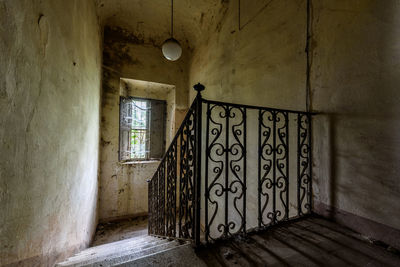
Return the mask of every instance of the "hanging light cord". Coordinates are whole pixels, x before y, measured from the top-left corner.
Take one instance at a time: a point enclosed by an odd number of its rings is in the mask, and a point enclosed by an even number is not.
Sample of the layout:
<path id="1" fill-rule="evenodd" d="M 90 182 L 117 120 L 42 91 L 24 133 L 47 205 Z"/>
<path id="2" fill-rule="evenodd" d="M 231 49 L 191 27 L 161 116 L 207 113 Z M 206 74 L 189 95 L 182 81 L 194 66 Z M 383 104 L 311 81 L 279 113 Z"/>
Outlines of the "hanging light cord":
<path id="1" fill-rule="evenodd" d="M 173 5 L 173 0 L 171 0 L 171 38 L 173 38 L 173 14 L 174 10 Z"/>

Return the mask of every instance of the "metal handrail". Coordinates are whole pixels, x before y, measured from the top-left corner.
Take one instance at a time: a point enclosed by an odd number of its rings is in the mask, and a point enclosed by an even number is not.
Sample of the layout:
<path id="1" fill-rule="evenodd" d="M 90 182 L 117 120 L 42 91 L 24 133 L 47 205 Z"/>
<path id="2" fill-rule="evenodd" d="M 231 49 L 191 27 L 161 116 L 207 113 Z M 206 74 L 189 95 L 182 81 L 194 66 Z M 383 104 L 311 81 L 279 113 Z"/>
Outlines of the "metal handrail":
<path id="1" fill-rule="evenodd" d="M 200 242 L 200 177 L 201 170 L 199 166 L 201 162 L 195 159 L 201 158 L 201 137 L 201 107 L 202 103 L 201 92 L 205 88 L 200 83 L 194 86 L 198 93 L 164 155 L 152 179 L 148 180 L 149 186 L 149 234 L 157 236 L 164 236 L 172 238 L 184 238 L 192 240 L 198 245 Z M 184 142 L 186 154 L 180 151 L 180 158 L 179 165 L 180 177 L 183 177 L 184 184 L 179 184 L 180 202 L 179 212 L 177 212 L 176 201 L 176 192 L 178 187 L 176 183 L 176 179 L 178 167 L 178 139 L 180 139 L 181 150 Z M 179 215 L 179 230 L 177 235 L 176 231 L 176 216 Z M 165 192 L 165 189 L 169 187 L 171 182 L 173 184 L 171 189 L 173 192 Z M 181 196 L 186 189 L 186 194 L 183 204 Z M 168 172 L 172 172 L 174 176 L 170 182 Z M 164 210 L 170 208 L 172 204 L 173 213 Z M 184 225 L 182 229 L 182 218 L 184 216 Z M 186 210 L 181 210 L 184 203 Z M 193 163 L 189 167 L 189 161 Z M 167 171 L 167 178 L 164 176 Z M 167 185 L 164 184 L 167 180 Z"/>
<path id="2" fill-rule="evenodd" d="M 204 90 L 204 85 L 198 84 L 193 87 L 198 93 L 164 155 L 153 177 L 149 181 L 149 235 L 192 240 L 197 247 L 200 243 L 200 212 L 202 169 L 202 136 L 205 136 L 204 197 L 204 242 L 211 242 L 220 238 L 227 238 L 236 234 L 246 234 L 253 229 L 263 229 L 280 222 L 302 217 L 312 212 L 312 194 L 311 119 L 316 113 L 230 103 L 203 99 L 200 92 Z M 246 227 L 246 194 L 247 190 L 246 173 L 247 152 L 246 125 L 248 109 L 258 110 L 258 163 L 258 189 L 257 193 L 258 203 L 258 227 Z M 293 118 L 297 131 L 296 135 L 297 149 L 297 192 L 297 215 L 289 214 L 289 209 L 292 204 L 289 200 L 289 117 Z M 224 203 L 224 221 L 216 226 L 215 218 L 218 211 L 217 200 L 211 197 L 211 192 Z M 229 217 L 229 208 L 232 204 L 241 222 L 238 226 Z M 235 196 L 233 203 L 229 203 L 229 195 L 233 196 L 239 191 L 243 193 Z M 202 107 L 204 103 L 207 107 L 206 118 L 203 117 Z M 216 232 L 222 234 L 213 237 L 211 228 L 217 228 Z M 225 155 L 223 161 L 213 159 L 217 156 Z M 237 153 L 241 153 L 239 159 L 231 160 Z M 223 171 L 224 181 L 218 181 Z M 209 205 L 214 207 L 209 217 Z M 202 124 L 204 118 L 207 126 L 203 129 Z M 235 179 L 235 186 L 228 180 Z M 213 170 L 209 169 L 210 164 L 214 164 Z M 220 151 L 212 152 L 217 146 Z M 215 191 L 216 183 L 220 188 Z M 240 200 L 242 207 L 237 206 Z M 222 136 L 223 140 L 216 140 Z M 276 204 L 279 200 L 280 207 Z M 267 202 L 271 199 L 272 203 Z"/>

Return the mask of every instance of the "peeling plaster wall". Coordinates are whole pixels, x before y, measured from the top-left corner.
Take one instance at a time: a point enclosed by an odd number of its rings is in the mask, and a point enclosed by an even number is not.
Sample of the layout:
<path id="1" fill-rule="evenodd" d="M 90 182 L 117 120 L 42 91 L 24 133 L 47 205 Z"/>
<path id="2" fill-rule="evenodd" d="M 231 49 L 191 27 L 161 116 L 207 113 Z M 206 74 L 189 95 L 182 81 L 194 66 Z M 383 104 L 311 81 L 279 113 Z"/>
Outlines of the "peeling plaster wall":
<path id="1" fill-rule="evenodd" d="M 98 12 L 100 18 L 103 25 L 118 26 L 128 30 L 136 36 L 146 39 L 155 44 L 160 45 L 170 36 L 171 18 L 171 1 L 161 0 L 95 0 L 97 4 Z M 203 0 L 199 1 L 187 0 L 180 0 L 175 3 L 174 8 L 174 38 L 178 40 L 185 50 L 192 51 L 197 45 L 199 41 L 205 39 L 209 30 L 215 23 L 216 15 L 221 5 L 221 2 L 226 2 L 226 0 L 219 1 L 211 0 Z"/>
<path id="2" fill-rule="evenodd" d="M 314 193 L 316 201 L 400 230 L 400 189 L 399 176 L 400 118 L 399 114 L 400 93 L 399 89 L 400 79 L 400 1 L 357 0 L 351 1 L 322 0 L 313 2 L 313 24 L 311 85 L 312 89 L 312 110 L 323 113 L 317 116 L 314 122 Z M 306 1 L 249 1 L 242 1 L 239 27 L 238 7 L 236 1 L 225 1 L 219 13 L 219 21 L 210 32 L 206 42 L 195 48 L 190 66 L 189 85 L 201 81 L 206 87 L 203 97 L 216 100 L 299 110 L 305 110 L 306 57 L 305 53 L 306 15 Z M 190 91 L 190 99 L 194 99 L 195 93 Z"/>
<path id="3" fill-rule="evenodd" d="M 0 96 L 0 265 L 37 266 L 52 266 L 55 262 L 88 245 L 96 227 L 96 216 L 98 184 L 97 180 L 99 145 L 100 74 L 101 69 L 100 32 L 94 2 L 76 0 L 64 1 L 58 0 L 34 1 L 15 0 L 0 2 Z"/>
<path id="4" fill-rule="evenodd" d="M 120 91 L 120 78 L 148 81 L 176 86 L 173 95 L 163 92 L 173 99 L 174 106 L 168 114 L 173 114 L 169 119 L 170 125 L 167 129 L 167 139 L 166 146 L 168 147 L 170 138 L 175 132 L 174 124 L 179 126 L 187 109 L 188 91 L 188 64 L 189 52 L 184 49 L 182 58 L 175 62 L 168 61 L 163 57 L 160 46 L 152 40 L 143 35 L 137 36 L 127 30 L 113 26 L 105 26 L 104 31 L 103 72 L 103 87 L 101 129 L 101 147 L 99 209 L 99 218 L 104 221 L 119 217 L 139 215 L 147 212 L 147 185 L 146 180 L 151 178 L 158 166 L 158 162 L 134 164 L 122 164 L 118 162 L 119 136 L 119 98 L 126 93 Z M 150 98 L 154 92 L 150 90 L 146 97 Z M 142 92 L 135 92 L 143 96 L 143 89 Z M 157 93 L 158 98 L 164 93 Z M 166 91 L 171 90 L 166 87 Z"/>
<path id="5" fill-rule="evenodd" d="M 116 180 L 118 181 L 118 192 L 116 193 L 114 187 L 109 187 L 103 191 L 109 196 L 118 194 L 117 204 L 120 214 L 113 217 L 128 216 L 137 216 L 147 214 L 148 209 L 147 180 L 153 176 L 161 161 L 147 161 L 138 163 L 124 163 L 120 164 L 120 168 L 117 172 Z M 121 79 L 120 90 L 120 95 L 154 99 L 166 101 L 167 105 L 166 110 L 166 128 L 165 135 L 166 144 L 169 144 L 174 131 L 175 115 L 175 86 L 151 82 L 147 82 L 125 79 Z M 111 218 L 104 218 L 106 220 Z"/>
<path id="6" fill-rule="evenodd" d="M 151 99 L 162 100 L 166 101 L 166 114 L 165 125 L 166 129 L 165 136 L 165 146 L 169 145 L 171 141 L 174 136 L 175 130 L 175 114 L 176 106 L 175 99 L 176 93 L 175 86 L 171 85 L 157 83 L 126 79 L 121 79 L 120 92 L 121 96 L 128 96 Z M 176 111 L 179 112 L 179 110 Z"/>

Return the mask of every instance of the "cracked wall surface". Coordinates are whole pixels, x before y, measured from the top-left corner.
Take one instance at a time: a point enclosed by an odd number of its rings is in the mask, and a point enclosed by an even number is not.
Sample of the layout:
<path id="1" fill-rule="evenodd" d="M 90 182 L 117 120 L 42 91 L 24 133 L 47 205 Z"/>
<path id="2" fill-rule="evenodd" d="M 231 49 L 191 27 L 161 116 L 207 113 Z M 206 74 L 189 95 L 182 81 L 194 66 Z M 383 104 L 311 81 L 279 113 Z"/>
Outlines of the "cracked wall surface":
<path id="1" fill-rule="evenodd" d="M 100 48 L 100 32 L 94 2 L 77 0 L 69 1 L 31 1 L 0 1 L 0 107 L 0 219 L 0 265 L 37 266 L 52 266 L 55 262 L 88 245 L 96 226 L 98 156 L 99 130 L 100 74 L 101 55 Z"/>

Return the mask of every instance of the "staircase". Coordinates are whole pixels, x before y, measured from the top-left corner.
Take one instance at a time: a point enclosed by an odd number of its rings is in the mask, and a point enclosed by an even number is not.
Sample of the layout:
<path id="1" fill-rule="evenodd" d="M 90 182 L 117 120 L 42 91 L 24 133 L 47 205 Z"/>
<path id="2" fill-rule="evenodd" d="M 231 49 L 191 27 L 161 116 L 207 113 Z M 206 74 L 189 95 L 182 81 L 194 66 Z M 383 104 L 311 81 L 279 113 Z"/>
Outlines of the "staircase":
<path id="1" fill-rule="evenodd" d="M 314 215 L 271 227 L 266 231 L 249 233 L 246 237 L 233 238 L 202 246 L 195 250 L 189 244 L 155 237 L 142 236 L 89 248 L 55 266 L 174 266 L 181 267 L 213 266 L 217 267 L 236 266 L 252 267 L 257 266 L 392 266 L 400 266 L 400 254 L 393 251 L 389 251 L 383 247 L 367 242 L 365 237 L 326 219 Z"/>
<path id="2" fill-rule="evenodd" d="M 152 178 L 148 182 L 148 232 L 150 236 L 143 236 L 89 248 L 55 266 L 206 266 L 190 246 L 194 245 L 199 249 L 203 243 L 206 248 L 219 240 L 226 240 L 235 237 L 241 237 L 308 216 L 312 213 L 312 132 L 311 125 L 313 113 L 213 101 L 202 98 L 203 85 L 198 84 L 193 87 L 198 93 Z"/>
<path id="3" fill-rule="evenodd" d="M 190 256 L 194 253 L 190 243 L 175 240 L 171 240 L 148 236 L 142 236 L 133 238 L 111 243 L 89 248 L 80 252 L 64 261 L 55 265 L 60 267 L 81 266 L 202 266 L 203 264 L 195 257 Z"/>
<path id="4" fill-rule="evenodd" d="M 220 102 L 203 99 L 200 93 L 205 87 L 198 83 L 195 87 L 197 95 L 181 125 L 162 159 L 154 175 L 148 182 L 148 235 L 135 237 L 86 249 L 55 266 L 228 266 L 400 266 L 400 257 L 378 247 L 373 247 L 356 233 L 313 215 L 312 164 L 312 113 Z"/>

